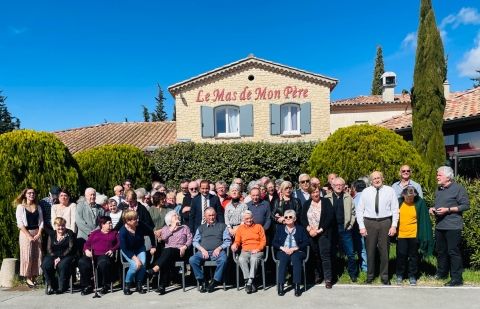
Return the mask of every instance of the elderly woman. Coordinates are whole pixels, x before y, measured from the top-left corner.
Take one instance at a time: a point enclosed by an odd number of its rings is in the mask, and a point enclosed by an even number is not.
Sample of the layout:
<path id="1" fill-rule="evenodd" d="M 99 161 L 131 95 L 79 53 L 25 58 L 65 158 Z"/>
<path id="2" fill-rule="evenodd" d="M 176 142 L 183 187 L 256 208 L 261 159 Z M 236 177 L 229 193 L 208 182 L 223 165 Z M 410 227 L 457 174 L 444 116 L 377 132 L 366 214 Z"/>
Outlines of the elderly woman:
<path id="1" fill-rule="evenodd" d="M 48 254 L 44 259 L 42 264 L 47 286 L 48 284 L 47 294 L 50 295 L 54 293 L 61 294 L 67 290 L 68 286 L 68 280 L 70 277 L 75 252 L 74 248 L 75 242 L 75 236 L 72 230 L 66 228 L 66 220 L 60 216 L 52 220 L 54 232 L 49 235 L 47 243 L 47 250 Z M 58 271 L 58 285 L 55 279 L 55 271 Z"/>
<path id="2" fill-rule="evenodd" d="M 167 286 L 170 273 L 174 268 L 175 262 L 184 258 L 187 250 L 192 243 L 192 239 L 193 237 L 188 226 L 180 224 L 180 217 L 174 210 L 170 210 L 165 217 L 165 225 L 161 230 L 161 239 L 166 243 L 159 258 L 155 262 L 153 268 L 147 270 L 147 272 L 150 276 L 160 271 L 160 284 L 158 288 L 159 295 L 165 294 L 165 287 Z"/>
<path id="3" fill-rule="evenodd" d="M 83 248 L 85 255 L 78 261 L 81 278 L 80 283 L 82 287 L 81 295 L 86 295 L 92 292 L 92 288 L 90 280 L 93 274 L 92 261 L 92 257 L 98 270 L 99 278 L 96 280 L 102 279 L 102 282 L 98 281 L 98 285 L 103 287 L 99 293 L 104 294 L 108 293 L 109 288 L 111 281 L 112 265 L 114 265 L 114 254 L 119 248 L 120 244 L 118 232 L 113 230 L 112 219 L 108 216 L 102 216 L 98 219 L 100 228 L 93 231 L 89 236 Z"/>
<path id="4" fill-rule="evenodd" d="M 325 287 L 328 289 L 332 288 L 332 271 L 331 248 L 331 231 L 334 221 L 333 222 L 334 216 L 333 207 L 329 199 L 321 199 L 321 190 L 319 186 L 311 186 L 309 190 L 310 195 L 310 199 L 306 201 L 302 208 L 301 221 L 302 224 L 306 229 L 310 237 L 310 242 L 314 257 L 314 264 L 320 276 L 322 273 L 325 280 Z"/>
<path id="5" fill-rule="evenodd" d="M 255 274 L 262 258 L 263 258 L 263 253 L 266 243 L 266 237 L 262 225 L 253 223 L 253 214 L 250 210 L 246 210 L 243 214 L 243 224 L 239 226 L 236 232 L 235 240 L 231 247 L 232 251 L 235 252 L 241 247 L 241 252 L 239 258 L 239 263 L 242 270 L 245 283 L 245 288 L 247 295 L 257 290 L 254 283 Z"/>
<path id="6" fill-rule="evenodd" d="M 52 205 L 51 214 L 51 223 L 58 217 L 65 219 L 66 223 L 66 228 L 72 231 L 75 231 L 75 224 L 76 204 L 70 201 L 70 194 L 65 188 L 61 188 L 58 196 L 59 204 Z"/>
<path id="7" fill-rule="evenodd" d="M 230 187 L 230 191 L 231 201 L 227 205 L 225 209 L 225 223 L 227 226 L 230 236 L 234 237 L 238 227 L 242 222 L 242 213 L 248 209 L 248 207 L 245 203 L 241 201 L 241 190 L 240 186 L 236 184 L 232 184 Z"/>
<path id="8" fill-rule="evenodd" d="M 276 252 L 276 257 L 279 261 L 278 270 L 278 295 L 282 297 L 285 293 L 284 290 L 285 274 L 290 262 L 293 266 L 293 280 L 295 295 L 297 297 L 301 295 L 300 285 L 302 273 L 302 265 L 303 261 L 306 257 L 306 250 L 310 241 L 303 226 L 295 224 L 296 218 L 296 212 L 291 209 L 284 211 L 283 218 L 285 221 L 285 225 L 277 228 L 272 244 L 275 249 L 279 251 Z"/>
<path id="9" fill-rule="evenodd" d="M 16 199 L 15 202 L 17 204 L 16 211 L 16 218 L 17 226 L 20 231 L 19 236 L 20 258 L 20 276 L 26 277 L 26 282 L 29 287 L 32 288 L 36 285 L 35 278 L 39 275 L 39 271 L 41 262 L 41 237 L 43 226 L 43 215 L 40 207 L 38 207 L 36 193 L 33 188 L 25 188 Z"/>
<path id="10" fill-rule="evenodd" d="M 129 268 L 125 278 L 124 293 L 126 295 L 132 295 L 130 288 L 134 280 L 136 283 L 136 291 L 141 294 L 145 294 L 142 285 L 146 269 L 145 267 L 146 259 L 145 235 L 149 237 L 152 244 L 155 244 L 155 237 L 152 229 L 151 229 L 140 221 L 137 212 L 132 210 L 126 210 L 123 216 L 124 226 L 119 230 L 121 254 L 125 260 L 129 263 Z M 153 245 L 150 250 L 150 254 L 154 255 L 156 249 Z"/>
<path id="11" fill-rule="evenodd" d="M 272 212 L 272 219 L 279 225 L 286 224 L 286 221 L 284 217 L 284 212 L 287 210 L 293 210 L 300 215 L 301 213 L 301 202 L 296 198 L 292 195 L 293 190 L 292 183 L 288 181 L 283 181 L 280 186 L 280 196 L 279 200 L 275 203 L 274 208 Z"/>
<path id="12" fill-rule="evenodd" d="M 120 229 L 123 225 L 122 215 L 123 211 L 118 207 L 118 204 L 116 200 L 112 198 L 108 199 L 108 204 L 109 210 L 106 215 L 110 217 L 111 219 L 112 225 L 114 230 L 119 231 Z"/>

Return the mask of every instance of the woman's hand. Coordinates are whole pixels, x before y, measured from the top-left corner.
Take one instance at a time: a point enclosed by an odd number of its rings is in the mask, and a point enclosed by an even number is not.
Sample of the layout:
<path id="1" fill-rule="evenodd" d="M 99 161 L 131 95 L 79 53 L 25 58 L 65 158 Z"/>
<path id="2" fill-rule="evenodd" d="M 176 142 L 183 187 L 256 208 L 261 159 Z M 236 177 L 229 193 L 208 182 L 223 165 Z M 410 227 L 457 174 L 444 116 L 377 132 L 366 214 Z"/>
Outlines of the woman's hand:
<path id="1" fill-rule="evenodd" d="M 105 254 L 106 256 L 111 257 L 113 256 L 113 251 L 112 250 L 108 250 Z"/>
<path id="2" fill-rule="evenodd" d="M 132 259 L 135 262 L 136 266 L 136 270 L 139 270 L 142 266 L 142 262 L 138 258 L 137 256 L 133 256 Z"/>
<path id="3" fill-rule="evenodd" d="M 161 239 L 161 229 L 158 229 L 154 231 L 154 234 L 157 239 Z"/>
<path id="4" fill-rule="evenodd" d="M 57 266 L 61 259 L 59 258 L 61 257 L 57 257 L 54 261 L 54 268 L 55 270 Z"/>
<path id="5" fill-rule="evenodd" d="M 32 237 L 33 241 L 37 241 L 41 236 L 41 232 L 39 232 Z"/>
<path id="6" fill-rule="evenodd" d="M 152 256 L 155 254 L 156 250 L 155 246 L 154 248 L 153 246 L 149 251 Z"/>
<path id="7" fill-rule="evenodd" d="M 86 251 L 85 249 L 85 255 L 90 258 L 92 258 L 92 252 L 91 251 L 87 249 Z"/>
<path id="8" fill-rule="evenodd" d="M 180 257 L 183 257 L 184 256 L 186 251 L 188 248 L 185 244 L 184 246 L 180 247 Z"/>

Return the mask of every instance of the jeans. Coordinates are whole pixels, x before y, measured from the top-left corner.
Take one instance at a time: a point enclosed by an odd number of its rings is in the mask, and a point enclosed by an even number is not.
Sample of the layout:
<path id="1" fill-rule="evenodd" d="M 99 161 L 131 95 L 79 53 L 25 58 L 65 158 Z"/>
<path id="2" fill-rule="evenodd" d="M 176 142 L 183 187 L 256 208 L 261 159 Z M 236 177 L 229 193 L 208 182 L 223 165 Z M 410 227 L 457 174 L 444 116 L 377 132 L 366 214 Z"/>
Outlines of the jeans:
<path id="1" fill-rule="evenodd" d="M 129 258 L 121 251 L 121 253 L 125 260 L 129 263 L 129 267 L 126 275 L 125 282 L 126 283 L 130 283 L 134 281 L 138 283 L 144 282 L 143 281 L 146 270 L 145 264 L 146 262 L 146 258 L 145 247 L 142 247 L 138 253 L 135 253 L 136 257 L 141 261 L 142 265 L 137 271 L 136 266 L 136 264 L 134 260 Z"/>
<path id="2" fill-rule="evenodd" d="M 365 237 L 362 237 L 360 233 L 359 234 L 359 229 L 358 224 L 355 224 L 353 230 L 354 249 L 357 254 L 360 265 L 362 272 L 367 272 L 367 255 L 365 243 Z"/>
<path id="3" fill-rule="evenodd" d="M 204 281 L 204 274 L 201 266 L 203 265 L 206 260 L 216 261 L 216 267 L 213 279 L 218 282 L 222 282 L 223 274 L 225 270 L 227 262 L 227 258 L 226 254 L 224 250 L 222 250 L 219 255 L 220 256 L 215 257 L 212 255 L 213 251 L 208 251 L 209 259 L 204 259 L 201 252 L 198 251 L 193 255 L 189 258 L 189 262 L 193 270 L 196 279 L 200 281 Z"/>
<path id="4" fill-rule="evenodd" d="M 451 280 L 462 282 L 463 280 L 462 276 L 463 268 L 463 264 L 460 247 L 462 230 L 440 230 L 436 229 L 435 231 L 437 256 L 437 273 L 439 276 L 446 277 L 450 271 Z"/>
<path id="5" fill-rule="evenodd" d="M 338 241 L 342 247 L 344 252 L 347 257 L 348 263 L 347 269 L 350 277 L 355 278 L 358 276 L 358 272 L 356 262 L 355 256 L 353 248 L 353 242 L 352 229 L 348 230 L 344 229 L 343 223 L 338 225 L 338 230 L 337 228 L 339 238 Z"/>

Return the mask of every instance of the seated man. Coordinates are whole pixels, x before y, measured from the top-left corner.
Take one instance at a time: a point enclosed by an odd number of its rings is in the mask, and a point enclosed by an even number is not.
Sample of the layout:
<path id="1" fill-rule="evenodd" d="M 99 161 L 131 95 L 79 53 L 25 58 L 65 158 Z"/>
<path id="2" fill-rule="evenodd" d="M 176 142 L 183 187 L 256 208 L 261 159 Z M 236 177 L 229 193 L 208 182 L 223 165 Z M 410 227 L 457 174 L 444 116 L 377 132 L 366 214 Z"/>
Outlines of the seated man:
<path id="1" fill-rule="evenodd" d="M 216 222 L 216 212 L 213 207 L 206 208 L 204 213 L 206 223 L 200 225 L 196 231 L 193 241 L 193 246 L 198 250 L 194 255 L 190 257 L 189 262 L 193 270 L 194 274 L 200 285 L 200 292 L 203 293 L 207 291 L 211 293 L 214 289 L 222 280 L 224 271 L 226 267 L 227 258 L 225 250 L 230 246 L 231 241 L 227 227 L 224 223 Z M 201 265 L 206 260 L 216 261 L 216 268 L 214 276 L 207 288 L 205 283 L 204 276 Z"/>
<path id="2" fill-rule="evenodd" d="M 262 225 L 253 223 L 253 215 L 250 210 L 246 210 L 243 214 L 243 224 L 238 227 L 236 234 L 234 243 L 231 247 L 232 251 L 235 252 L 241 247 L 242 251 L 239 257 L 239 264 L 242 270 L 245 283 L 245 289 L 248 295 L 249 294 L 257 290 L 253 282 L 255 277 L 256 271 L 260 262 L 263 257 L 263 250 L 266 244 L 266 237 Z"/>

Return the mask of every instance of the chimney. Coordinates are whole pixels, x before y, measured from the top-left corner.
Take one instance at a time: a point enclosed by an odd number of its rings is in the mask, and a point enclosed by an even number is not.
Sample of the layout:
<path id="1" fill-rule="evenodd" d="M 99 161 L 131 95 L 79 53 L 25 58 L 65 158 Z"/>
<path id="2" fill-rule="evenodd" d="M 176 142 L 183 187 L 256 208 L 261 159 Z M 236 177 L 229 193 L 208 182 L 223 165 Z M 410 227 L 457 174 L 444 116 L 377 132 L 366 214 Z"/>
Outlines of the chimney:
<path id="1" fill-rule="evenodd" d="M 382 98 L 384 102 L 394 102 L 394 92 L 396 84 L 396 74 L 393 72 L 386 72 L 381 76 L 382 82 Z"/>
<path id="2" fill-rule="evenodd" d="M 450 85 L 447 79 L 443 84 L 444 96 L 446 100 L 449 100 L 450 96 Z"/>

